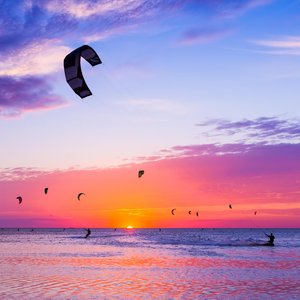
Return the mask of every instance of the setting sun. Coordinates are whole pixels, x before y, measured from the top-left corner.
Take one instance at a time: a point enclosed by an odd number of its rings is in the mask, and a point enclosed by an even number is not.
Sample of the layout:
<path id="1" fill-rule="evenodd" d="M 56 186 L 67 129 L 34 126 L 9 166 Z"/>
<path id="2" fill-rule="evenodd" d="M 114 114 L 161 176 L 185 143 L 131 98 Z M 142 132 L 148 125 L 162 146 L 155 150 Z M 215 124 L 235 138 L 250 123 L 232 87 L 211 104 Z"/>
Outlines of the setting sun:
<path id="1" fill-rule="evenodd" d="M 129 225 L 128 227 L 127 225 L 127 229 L 133 229 L 133 226 Z"/>

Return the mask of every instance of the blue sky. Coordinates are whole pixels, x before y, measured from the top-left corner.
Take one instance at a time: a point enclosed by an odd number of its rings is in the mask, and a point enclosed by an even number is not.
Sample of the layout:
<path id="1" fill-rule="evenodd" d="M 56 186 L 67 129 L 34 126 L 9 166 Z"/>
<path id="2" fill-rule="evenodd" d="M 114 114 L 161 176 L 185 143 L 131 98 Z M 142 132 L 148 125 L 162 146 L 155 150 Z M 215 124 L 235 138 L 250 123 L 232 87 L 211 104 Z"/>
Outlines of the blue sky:
<path id="1" fill-rule="evenodd" d="M 0 99 L 0 133 L 2 142 L 0 167 L 67 168 L 73 166 L 88 167 L 93 166 L 104 167 L 121 163 L 126 159 L 158 154 L 162 150 L 178 145 L 203 144 L 211 142 L 223 143 L 233 140 L 228 134 L 213 139 L 205 134 L 208 128 L 196 126 L 197 123 L 215 119 L 223 119 L 234 121 L 264 117 L 276 117 L 286 120 L 296 120 L 299 114 L 300 40 L 299 28 L 300 18 L 300 1 L 260 0 L 232 1 L 79 1 L 1 1 L 0 64 L 0 76 L 2 95 Z M 66 84 L 62 67 L 64 55 L 86 42 L 96 50 L 103 61 L 102 65 L 92 68 L 82 61 L 85 79 L 94 94 L 82 101 Z"/>

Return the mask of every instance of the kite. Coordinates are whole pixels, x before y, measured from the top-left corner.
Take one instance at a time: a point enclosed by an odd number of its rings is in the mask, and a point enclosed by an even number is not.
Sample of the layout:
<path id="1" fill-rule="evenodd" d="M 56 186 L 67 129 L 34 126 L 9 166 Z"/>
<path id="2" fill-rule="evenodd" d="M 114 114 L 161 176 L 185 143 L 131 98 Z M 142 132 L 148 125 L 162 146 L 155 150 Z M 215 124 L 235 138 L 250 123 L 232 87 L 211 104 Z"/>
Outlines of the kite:
<path id="1" fill-rule="evenodd" d="M 77 198 L 80 202 L 80 198 L 82 195 L 86 195 L 83 193 L 79 193 L 77 197 Z"/>
<path id="2" fill-rule="evenodd" d="M 47 194 L 48 192 L 48 187 L 44 188 L 44 193 Z"/>
<path id="3" fill-rule="evenodd" d="M 230 204 L 229 203 L 229 208 L 232 209 L 232 205 Z"/>
<path id="4" fill-rule="evenodd" d="M 138 175 L 139 178 L 143 176 L 144 172 L 144 170 L 139 170 Z"/>
<path id="5" fill-rule="evenodd" d="M 19 200 L 19 204 L 23 203 L 22 202 L 22 198 L 23 197 L 19 196 L 15 198 Z"/>
<path id="6" fill-rule="evenodd" d="M 172 212 L 171 210 L 172 215 L 176 215 L 174 213 L 176 209 L 175 207 L 173 210 L 172 208 Z"/>
<path id="7" fill-rule="evenodd" d="M 64 69 L 66 80 L 75 93 L 82 98 L 92 95 L 92 93 L 88 87 L 84 79 L 81 68 L 80 59 L 82 57 L 89 63 L 93 66 L 97 65 L 102 63 L 97 53 L 89 45 L 85 45 L 76 49 L 67 55 L 64 59 Z"/>

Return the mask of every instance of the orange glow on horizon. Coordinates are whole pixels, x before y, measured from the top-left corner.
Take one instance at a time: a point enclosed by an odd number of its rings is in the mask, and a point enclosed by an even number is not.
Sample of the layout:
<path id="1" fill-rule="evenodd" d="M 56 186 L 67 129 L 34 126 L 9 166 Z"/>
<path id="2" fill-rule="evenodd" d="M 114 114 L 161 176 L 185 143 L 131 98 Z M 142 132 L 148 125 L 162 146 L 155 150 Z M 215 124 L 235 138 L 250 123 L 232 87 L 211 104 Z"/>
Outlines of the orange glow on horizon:
<path id="1" fill-rule="evenodd" d="M 31 179 L 32 174 L 28 171 L 29 177 L 23 180 L 13 179 L 9 183 L 5 181 L 0 181 L 2 211 L 0 221 L 2 227 L 65 227 L 88 228 L 122 228 L 126 229 L 149 228 L 201 228 L 232 227 L 237 228 L 296 227 L 300 227 L 299 218 L 300 204 L 298 199 L 299 193 L 299 188 L 297 184 L 298 173 L 286 173 L 285 177 L 281 172 L 251 179 L 244 176 L 230 175 L 227 170 L 245 162 L 237 157 L 235 161 L 225 155 L 220 157 L 210 156 L 174 159 L 147 163 L 147 175 L 143 177 L 142 181 L 137 179 L 136 172 L 136 165 L 111 169 L 81 170 L 73 170 L 46 172 Z M 20 206 L 16 200 L 16 191 L 21 191 L 25 201 Z M 204 166 L 206 170 L 202 175 L 194 165 L 194 161 Z M 80 201 L 76 198 L 78 194 L 78 187 L 87 195 Z M 49 186 L 49 192 L 46 197 L 42 191 L 45 186 Z M 244 156 L 245 161 L 253 165 L 253 158 Z M 21 172 L 17 170 L 11 176 L 23 176 Z M 175 216 L 170 212 L 176 207 Z M 36 201 L 42 197 L 46 201 Z M 15 199 L 14 201 L 5 201 L 5 199 Z M 227 206 L 232 203 L 232 210 Z"/>

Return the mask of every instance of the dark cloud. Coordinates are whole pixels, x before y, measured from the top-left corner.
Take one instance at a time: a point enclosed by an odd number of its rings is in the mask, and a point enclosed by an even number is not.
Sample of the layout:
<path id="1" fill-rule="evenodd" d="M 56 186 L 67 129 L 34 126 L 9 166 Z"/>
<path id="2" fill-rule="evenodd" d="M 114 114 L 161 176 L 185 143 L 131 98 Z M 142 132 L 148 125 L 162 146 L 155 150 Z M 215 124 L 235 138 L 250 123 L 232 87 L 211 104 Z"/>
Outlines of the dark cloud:
<path id="1" fill-rule="evenodd" d="M 23 113 L 27 111 L 36 110 L 41 110 L 54 108 L 62 105 L 66 103 L 64 99 L 61 97 L 52 93 L 51 85 L 48 79 L 36 77 L 28 76 L 26 77 L 16 78 L 5 76 L 0 76 L 0 116 L 8 118 L 18 116 Z"/>

